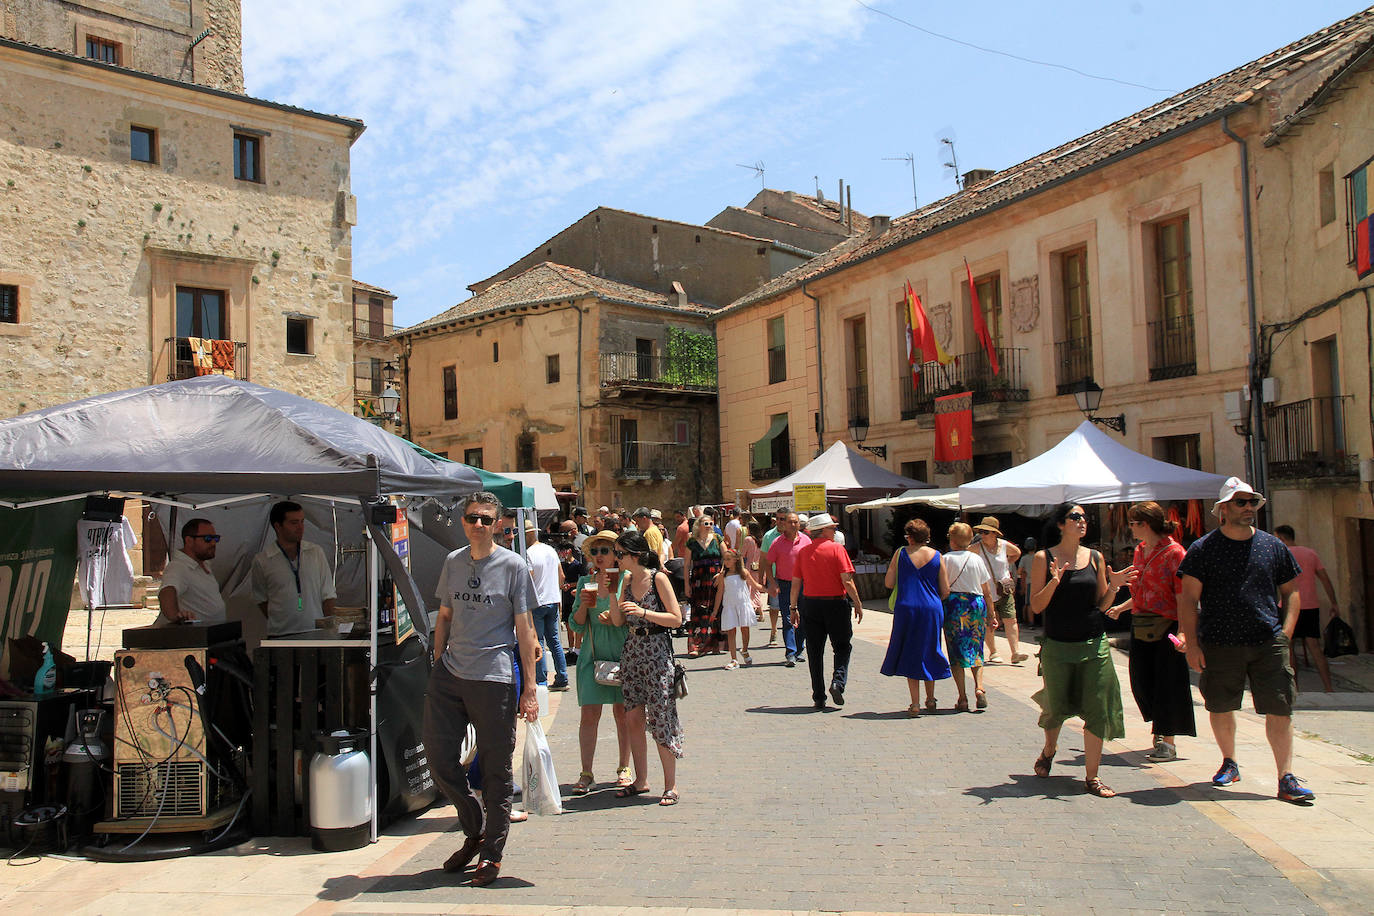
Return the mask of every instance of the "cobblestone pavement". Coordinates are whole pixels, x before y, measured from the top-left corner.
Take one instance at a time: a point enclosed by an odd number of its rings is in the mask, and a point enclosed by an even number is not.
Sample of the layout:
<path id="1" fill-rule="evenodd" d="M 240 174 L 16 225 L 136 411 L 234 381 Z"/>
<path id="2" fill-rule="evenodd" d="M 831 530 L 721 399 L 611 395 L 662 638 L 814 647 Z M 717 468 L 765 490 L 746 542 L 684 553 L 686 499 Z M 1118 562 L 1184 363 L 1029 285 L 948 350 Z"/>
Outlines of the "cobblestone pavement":
<path id="1" fill-rule="evenodd" d="M 1083 794 L 1080 732 L 1066 725 L 1051 779 L 1037 779 L 1030 770 L 1041 741 L 1030 696 L 1038 686 L 1034 663 L 990 668 L 988 711 L 955 715 L 952 682 L 940 682 L 938 714 L 907 719 L 905 683 L 877 674 L 891 618 L 871 611 L 857 633 L 847 705 L 814 712 L 805 668 L 785 669 L 781 649 L 756 649 L 757 665 L 727 673 L 716 659 L 689 661 L 691 696 L 680 703 L 688 740 L 679 771 L 680 805 L 656 806 L 662 776 L 651 752 L 651 795 L 626 803 L 612 798 L 610 788 L 567 801 L 568 813 L 513 826 L 501 879 L 490 888 L 470 888 L 438 868 L 460 840 L 447 805 L 393 826 L 377 845 L 344 853 L 313 854 L 306 839 L 264 839 L 196 859 L 113 865 L 48 857 L 27 868 L 8 868 L 0 885 L 0 912 L 478 913 L 667 916 L 760 912 L 1107 913 L 1368 913 L 1373 895 L 1374 765 L 1360 755 L 1374 749 L 1370 694 L 1303 694 L 1296 768 L 1320 796 L 1313 808 L 1278 803 L 1261 718 L 1242 713 L 1237 744 L 1245 781 L 1228 791 L 1207 784 L 1218 757 L 1202 714 L 1199 738 L 1179 738 L 1180 760 L 1153 766 L 1140 755 L 1150 738 L 1126 693 L 1128 736 L 1108 745 L 1101 776 L 1122 794 L 1106 801 Z M 563 785 L 577 779 L 576 696 L 557 693 L 547 727 Z M 604 781 L 614 774 L 614 736 L 606 715 L 596 773 Z M 1116 654 L 1124 686 L 1125 656 Z"/>

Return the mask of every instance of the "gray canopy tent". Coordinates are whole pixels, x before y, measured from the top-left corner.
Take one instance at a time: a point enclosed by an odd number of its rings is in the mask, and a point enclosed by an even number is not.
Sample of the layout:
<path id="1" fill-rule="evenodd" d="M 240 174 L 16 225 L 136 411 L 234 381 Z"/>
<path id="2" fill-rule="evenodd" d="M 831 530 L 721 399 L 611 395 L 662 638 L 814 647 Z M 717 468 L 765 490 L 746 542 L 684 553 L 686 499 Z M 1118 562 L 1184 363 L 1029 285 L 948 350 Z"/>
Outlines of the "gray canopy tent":
<path id="1" fill-rule="evenodd" d="M 439 518 L 441 530 L 432 534 L 442 547 L 453 544 L 451 520 L 461 496 L 482 489 L 494 491 L 508 505 L 533 507 L 533 493 L 521 484 L 456 463 L 428 458 L 407 441 L 340 410 L 281 391 L 219 376 L 208 376 L 87 398 L 0 421 L 0 512 L 58 504 L 97 495 L 137 497 L 156 505 L 200 512 L 238 507 L 255 512 L 260 532 L 266 501 L 289 495 L 330 509 L 309 515 L 314 527 L 352 525 L 368 543 L 361 590 L 369 609 L 371 674 L 375 679 L 378 662 L 377 625 L 379 563 L 385 563 L 425 643 L 430 629 L 424 594 L 397 555 L 385 530 L 370 520 L 368 506 L 402 496 L 415 531 Z M 214 572 L 230 594 L 242 590 L 254 545 L 248 540 L 236 552 L 216 559 Z M 370 697 L 373 834 L 376 838 L 376 691 Z"/>

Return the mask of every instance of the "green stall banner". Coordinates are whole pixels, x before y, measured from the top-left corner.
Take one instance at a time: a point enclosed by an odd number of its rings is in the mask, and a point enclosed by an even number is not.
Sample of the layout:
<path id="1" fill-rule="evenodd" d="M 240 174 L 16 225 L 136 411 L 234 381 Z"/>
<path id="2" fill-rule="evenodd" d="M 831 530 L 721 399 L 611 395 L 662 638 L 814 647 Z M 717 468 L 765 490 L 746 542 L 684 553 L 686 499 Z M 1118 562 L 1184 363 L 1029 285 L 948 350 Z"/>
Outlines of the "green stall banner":
<path id="1" fill-rule="evenodd" d="M 4 639 L 0 654 L 7 654 L 8 640 L 31 636 L 56 648 L 60 647 L 69 610 L 77 563 L 76 525 L 83 510 L 83 501 L 75 501 L 28 509 L 0 510 L 0 634 Z"/>

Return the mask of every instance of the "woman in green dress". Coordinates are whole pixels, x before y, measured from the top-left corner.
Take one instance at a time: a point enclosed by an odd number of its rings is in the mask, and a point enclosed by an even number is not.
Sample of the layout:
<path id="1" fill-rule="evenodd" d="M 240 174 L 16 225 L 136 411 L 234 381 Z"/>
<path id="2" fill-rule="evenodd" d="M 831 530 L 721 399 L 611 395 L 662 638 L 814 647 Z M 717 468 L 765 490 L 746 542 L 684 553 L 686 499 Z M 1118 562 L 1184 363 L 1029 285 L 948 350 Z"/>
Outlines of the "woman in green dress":
<path id="1" fill-rule="evenodd" d="M 613 600 L 619 602 L 626 574 L 615 569 L 614 547 L 616 540 L 615 532 L 603 531 L 587 538 L 582 548 L 590 563 L 589 574 L 578 579 L 574 607 L 569 623 L 570 629 L 581 636 L 582 642 L 576 665 L 577 697 L 581 709 L 579 740 L 582 772 L 572 788 L 573 794 L 584 795 L 596 785 L 592 768 L 603 705 L 611 705 L 617 735 L 619 760 L 616 785 L 623 787 L 631 784 L 630 747 L 626 725 L 626 712 L 621 688 L 597 683 L 595 679 L 595 662 L 600 661 L 619 662 L 626 637 L 626 628 L 611 623 L 609 610 Z"/>

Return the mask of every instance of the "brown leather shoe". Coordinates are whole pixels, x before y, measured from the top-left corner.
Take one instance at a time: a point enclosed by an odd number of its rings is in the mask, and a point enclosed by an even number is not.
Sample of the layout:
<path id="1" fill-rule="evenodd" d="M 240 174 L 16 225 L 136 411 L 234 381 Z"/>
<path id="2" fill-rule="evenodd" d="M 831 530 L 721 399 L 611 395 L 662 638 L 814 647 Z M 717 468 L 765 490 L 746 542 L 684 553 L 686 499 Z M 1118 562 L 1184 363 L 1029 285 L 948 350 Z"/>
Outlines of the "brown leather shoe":
<path id="1" fill-rule="evenodd" d="M 472 886 L 487 886 L 494 882 L 499 876 L 500 863 L 498 862 L 483 860 L 475 871 L 471 880 Z"/>
<path id="2" fill-rule="evenodd" d="M 483 836 L 469 837 L 465 838 L 463 845 L 444 862 L 443 871 L 450 873 L 455 873 L 464 871 L 476 855 L 483 841 Z"/>

